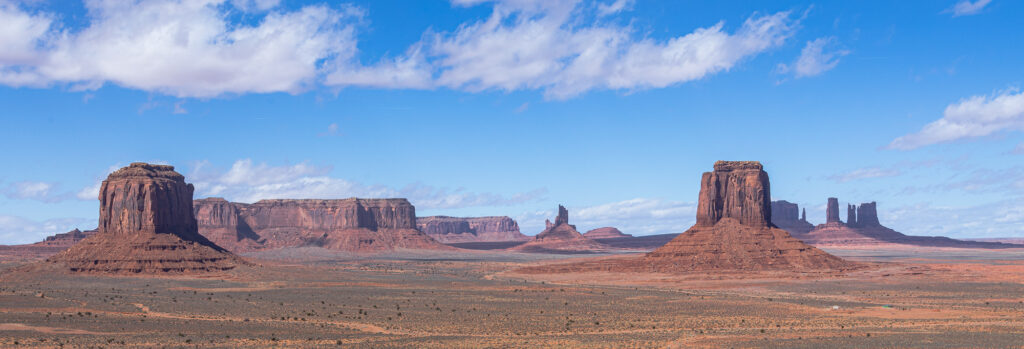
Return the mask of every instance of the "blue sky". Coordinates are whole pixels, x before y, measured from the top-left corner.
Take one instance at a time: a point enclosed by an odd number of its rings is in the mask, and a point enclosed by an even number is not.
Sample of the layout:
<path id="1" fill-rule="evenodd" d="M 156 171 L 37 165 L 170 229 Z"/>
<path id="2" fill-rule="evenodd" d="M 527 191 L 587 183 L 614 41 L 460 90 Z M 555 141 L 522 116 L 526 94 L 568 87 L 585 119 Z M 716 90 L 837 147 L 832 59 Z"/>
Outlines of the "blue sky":
<path id="1" fill-rule="evenodd" d="M 584 230 L 611 224 L 636 235 L 681 232 L 692 224 L 700 176 L 719 160 L 761 160 L 771 177 L 773 198 L 799 202 L 814 223 L 823 222 L 825 198 L 836 195 L 842 203 L 878 202 L 882 223 L 908 234 L 965 237 L 1024 236 L 1024 73 L 1024 32 L 1017 22 L 1024 12 L 1024 3 L 1012 1 L 831 1 L 721 2 L 617 0 L 597 1 L 470 0 L 344 2 L 252 0 L 0 1 L 0 164 L 0 243 L 25 243 L 75 227 L 94 228 L 97 214 L 96 185 L 110 171 L 134 161 L 169 163 L 197 185 L 196 197 L 219 196 L 248 203 L 263 198 L 409 197 L 421 215 L 508 215 L 518 219 L 525 234 L 536 234 L 561 202 L 569 208 L 572 222 Z"/>

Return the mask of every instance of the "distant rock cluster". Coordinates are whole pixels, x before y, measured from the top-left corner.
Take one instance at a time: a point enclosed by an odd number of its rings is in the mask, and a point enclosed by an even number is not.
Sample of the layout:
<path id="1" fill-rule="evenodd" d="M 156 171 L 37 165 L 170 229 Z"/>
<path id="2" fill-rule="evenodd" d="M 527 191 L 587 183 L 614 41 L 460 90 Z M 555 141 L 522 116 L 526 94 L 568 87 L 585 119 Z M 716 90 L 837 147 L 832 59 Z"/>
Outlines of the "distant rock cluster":
<path id="1" fill-rule="evenodd" d="M 486 242 L 519 241 L 525 241 L 532 238 L 522 234 L 516 221 L 507 216 L 473 217 L 428 216 L 416 218 L 416 225 L 421 231 L 440 242 L 445 243 Z"/>

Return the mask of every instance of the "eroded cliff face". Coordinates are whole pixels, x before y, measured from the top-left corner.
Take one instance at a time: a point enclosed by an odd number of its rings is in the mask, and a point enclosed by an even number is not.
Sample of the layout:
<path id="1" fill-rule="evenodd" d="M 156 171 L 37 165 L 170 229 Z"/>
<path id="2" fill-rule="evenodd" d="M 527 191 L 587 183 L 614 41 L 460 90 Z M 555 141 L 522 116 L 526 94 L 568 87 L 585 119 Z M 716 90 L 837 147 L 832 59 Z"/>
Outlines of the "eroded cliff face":
<path id="1" fill-rule="evenodd" d="M 826 223 L 841 222 L 839 216 L 839 208 L 838 199 L 833 197 L 829 197 L 827 201 L 826 216 Z"/>
<path id="2" fill-rule="evenodd" d="M 244 262 L 199 234 L 196 220 L 193 214 L 193 186 L 185 182 L 183 176 L 175 171 L 172 166 L 141 163 L 133 163 L 129 166 L 115 171 L 102 183 L 99 196 L 100 206 L 98 233 L 81 241 L 70 248 L 48 259 L 52 263 L 60 264 L 75 272 L 124 273 L 206 272 L 231 269 Z"/>
<path id="3" fill-rule="evenodd" d="M 521 234 L 517 222 L 509 217 L 504 216 L 482 217 L 463 217 L 430 216 L 426 217 L 417 217 L 417 228 L 438 241 L 445 243 L 484 242 L 520 241 L 530 240 L 528 236 Z"/>
<path id="4" fill-rule="evenodd" d="M 782 200 L 772 201 L 771 205 L 772 209 L 771 214 L 771 220 L 774 225 L 781 229 L 785 230 L 795 237 L 799 238 L 803 235 L 814 229 L 813 225 L 806 221 L 806 214 L 805 209 L 800 217 L 801 212 L 797 204 Z"/>
<path id="5" fill-rule="evenodd" d="M 196 214 L 200 223 L 200 232 L 233 250 L 244 251 L 309 245 L 356 252 L 390 250 L 397 248 L 447 248 L 417 230 L 415 208 L 405 199 L 363 199 L 355 198 L 335 200 L 290 200 L 284 199 L 262 200 L 252 204 L 234 203 L 218 198 L 196 200 Z"/>
<path id="6" fill-rule="evenodd" d="M 704 173 L 702 177 L 697 210 L 697 225 L 709 227 L 714 225 L 723 218 L 731 218 L 737 220 L 740 224 L 761 227 L 770 225 L 771 210 L 770 201 L 770 188 L 768 176 L 763 170 L 761 163 L 750 161 L 717 161 L 714 166 L 714 171 Z"/>
<path id="7" fill-rule="evenodd" d="M 730 162 L 720 161 L 715 164 L 713 172 L 702 174 L 696 225 L 663 246 L 645 255 L 642 264 L 651 270 L 670 272 L 702 270 L 790 270 L 799 271 L 848 269 L 855 265 L 804 243 L 794 238 L 786 231 L 773 227 L 770 222 L 772 216 L 768 176 L 759 162 Z"/>

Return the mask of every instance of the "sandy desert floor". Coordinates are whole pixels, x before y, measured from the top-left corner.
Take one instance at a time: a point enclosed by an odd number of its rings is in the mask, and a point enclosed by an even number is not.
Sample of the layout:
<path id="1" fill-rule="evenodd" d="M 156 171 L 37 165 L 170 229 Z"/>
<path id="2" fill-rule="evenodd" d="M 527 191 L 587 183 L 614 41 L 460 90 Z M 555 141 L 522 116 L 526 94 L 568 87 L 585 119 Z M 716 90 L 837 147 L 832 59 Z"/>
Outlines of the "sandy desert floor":
<path id="1" fill-rule="evenodd" d="M 524 266 L 591 258 L 634 258 L 630 255 L 604 256 L 539 255 L 485 252 L 402 252 L 372 257 L 350 255 L 302 247 L 248 256 L 259 265 L 209 277 L 120 277 L 27 273 L 16 271 L 31 260 L 6 260 L 0 263 L 0 347 L 447 347 L 814 347 L 1024 347 L 1024 251 L 944 250 L 938 249 L 828 250 L 843 257 L 875 263 L 875 267 L 840 276 L 701 274 L 683 275 L 586 273 L 582 274 L 523 274 L 515 271 Z"/>

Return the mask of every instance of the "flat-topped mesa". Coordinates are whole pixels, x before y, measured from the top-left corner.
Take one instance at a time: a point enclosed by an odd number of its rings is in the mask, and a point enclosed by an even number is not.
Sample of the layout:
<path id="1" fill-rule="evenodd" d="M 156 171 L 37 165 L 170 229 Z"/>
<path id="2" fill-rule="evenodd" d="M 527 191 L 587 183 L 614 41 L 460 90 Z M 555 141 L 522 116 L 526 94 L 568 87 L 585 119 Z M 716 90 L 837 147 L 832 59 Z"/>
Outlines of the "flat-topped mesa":
<path id="1" fill-rule="evenodd" d="M 98 232 L 46 261 L 61 264 L 74 272 L 125 273 L 206 272 L 231 269 L 245 262 L 199 234 L 197 221 L 193 212 L 193 186 L 184 181 L 184 176 L 174 171 L 174 166 L 133 163 L 112 173 L 102 182 L 99 195 L 100 207 Z"/>
<path id="2" fill-rule="evenodd" d="M 519 227 L 516 221 L 506 216 L 472 217 L 427 216 L 429 217 L 417 217 L 417 227 L 423 232 L 440 242 L 445 243 L 483 242 L 522 241 L 531 239 L 520 233 Z"/>
<path id="3" fill-rule="evenodd" d="M 415 207 L 405 198 L 373 199 L 350 198 L 329 200 L 317 199 L 305 199 L 297 200 L 283 199 L 261 200 L 246 207 L 246 215 L 254 218 L 248 222 L 253 229 L 276 227 L 301 227 L 319 230 L 326 230 L 352 228 L 363 228 L 372 230 L 383 229 L 416 229 Z M 308 214 L 289 214 L 304 210 Z"/>
<path id="4" fill-rule="evenodd" d="M 839 216 L 839 210 L 838 199 L 833 197 L 828 198 L 826 213 L 826 223 L 841 222 Z"/>
<path id="5" fill-rule="evenodd" d="M 715 163 L 713 172 L 705 172 L 702 176 L 697 213 L 697 226 L 713 226 L 720 220 L 724 218 L 732 218 L 744 225 L 759 227 L 769 226 L 771 221 L 770 188 L 768 174 L 762 170 L 762 166 L 759 162 L 751 161 L 719 161 Z"/>
<path id="6" fill-rule="evenodd" d="M 600 228 L 593 229 L 583 234 L 583 236 L 593 239 L 605 239 L 626 238 L 630 238 L 634 235 L 624 233 L 618 229 L 614 227 L 602 227 Z"/>
<path id="7" fill-rule="evenodd" d="M 846 224 L 850 226 L 858 226 L 858 222 L 857 207 L 856 205 L 848 204 L 847 211 L 847 220 Z"/>
<path id="8" fill-rule="evenodd" d="M 429 249 L 450 249 L 417 230 L 415 207 L 404 198 L 382 199 L 281 199 L 261 200 L 252 204 L 234 203 L 218 198 L 195 200 L 195 210 L 202 234 L 233 251 L 248 251 L 287 247 L 312 246 L 357 252 L 383 251 L 398 248 Z"/>
<path id="9" fill-rule="evenodd" d="M 880 223 L 877 214 L 876 202 L 872 202 L 868 203 L 863 203 L 856 207 L 857 221 L 857 226 L 869 227 L 880 226 Z"/>

